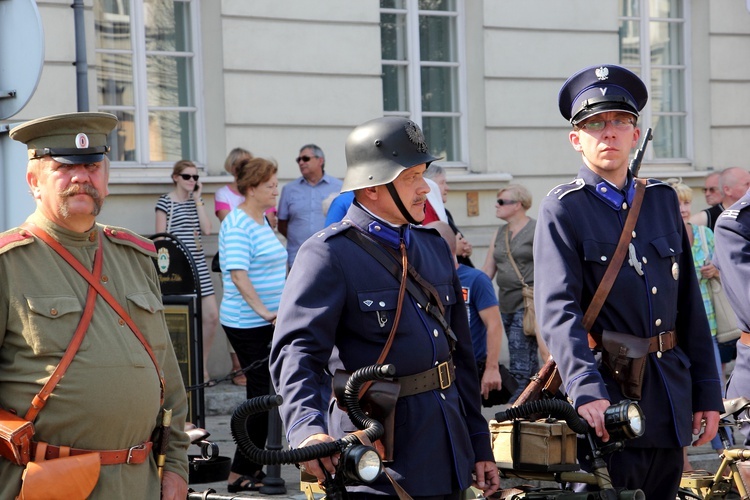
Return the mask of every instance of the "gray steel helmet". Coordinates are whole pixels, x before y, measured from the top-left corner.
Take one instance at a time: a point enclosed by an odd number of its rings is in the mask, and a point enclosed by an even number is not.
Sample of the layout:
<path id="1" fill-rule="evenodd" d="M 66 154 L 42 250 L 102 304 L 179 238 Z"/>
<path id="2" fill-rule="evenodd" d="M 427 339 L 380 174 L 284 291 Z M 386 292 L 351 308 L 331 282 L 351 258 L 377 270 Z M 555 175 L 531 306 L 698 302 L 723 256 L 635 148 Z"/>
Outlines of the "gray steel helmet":
<path id="1" fill-rule="evenodd" d="M 390 116 L 378 118 L 367 122 L 355 128 L 348 136 L 345 147 L 347 169 L 341 192 L 351 191 L 390 183 L 404 170 L 424 163 L 428 165 L 432 162 L 439 159 L 430 155 L 422 132 L 418 125 L 406 118 Z"/>

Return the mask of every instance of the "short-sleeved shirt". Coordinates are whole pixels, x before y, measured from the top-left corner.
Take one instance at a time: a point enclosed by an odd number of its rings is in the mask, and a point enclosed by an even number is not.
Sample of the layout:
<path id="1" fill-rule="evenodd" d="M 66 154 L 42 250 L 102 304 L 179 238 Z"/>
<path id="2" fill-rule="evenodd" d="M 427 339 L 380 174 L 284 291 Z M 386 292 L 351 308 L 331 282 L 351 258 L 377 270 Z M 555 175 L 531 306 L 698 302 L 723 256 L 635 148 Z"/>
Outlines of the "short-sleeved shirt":
<path id="1" fill-rule="evenodd" d="M 202 244 L 200 223 L 195 202 L 192 198 L 182 202 L 175 202 L 166 194 L 161 196 L 157 202 L 155 210 L 167 213 L 167 232 L 178 238 L 189 250 L 195 262 L 200 281 L 201 291 L 202 296 L 214 295 L 215 293 L 206 261 L 205 254 Z"/>
<path id="2" fill-rule="evenodd" d="M 326 227 L 333 223 L 341 221 L 346 214 L 354 199 L 354 193 L 351 191 L 337 195 L 332 202 L 326 215 L 325 226 Z"/>
<path id="3" fill-rule="evenodd" d="M 498 307 L 498 303 L 491 280 L 483 271 L 461 264 L 457 268 L 457 273 L 460 281 L 467 310 L 475 357 L 478 362 L 487 358 L 487 329 L 478 312 L 491 307 Z"/>
<path id="4" fill-rule="evenodd" d="M 243 195 L 234 191 L 228 184 L 218 189 L 214 195 L 215 203 L 215 213 L 221 210 L 225 210 L 229 211 L 233 210 L 242 203 L 245 199 Z"/>
<path id="5" fill-rule="evenodd" d="M 287 252 L 265 219 L 261 226 L 239 207 L 228 214 L 222 223 L 219 236 L 220 263 L 222 271 L 222 280 L 224 290 L 220 308 L 220 321 L 222 325 L 245 329 L 268 325 L 268 321 L 259 316 L 244 299 L 232 281 L 230 270 L 245 270 L 262 303 L 272 312 L 277 311 L 286 276 Z"/>
<path id="6" fill-rule="evenodd" d="M 322 211 L 322 202 L 331 194 L 338 194 L 342 187 L 342 181 L 329 175 L 325 174 L 316 185 L 310 185 L 302 176 L 284 186 L 279 200 L 278 219 L 288 221 L 287 230 L 287 247 L 289 267 L 293 264 L 297 251 L 304 241 L 317 231 L 325 227 L 325 217 Z"/>

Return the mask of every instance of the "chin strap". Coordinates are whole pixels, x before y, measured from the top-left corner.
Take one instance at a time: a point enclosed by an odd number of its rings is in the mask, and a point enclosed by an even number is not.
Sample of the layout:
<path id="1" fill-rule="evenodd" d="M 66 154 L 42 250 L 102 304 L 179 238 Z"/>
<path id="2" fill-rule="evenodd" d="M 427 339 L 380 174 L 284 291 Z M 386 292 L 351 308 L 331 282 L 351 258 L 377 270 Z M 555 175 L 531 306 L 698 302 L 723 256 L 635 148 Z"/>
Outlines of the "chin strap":
<path id="1" fill-rule="evenodd" d="M 400 197 L 392 182 L 385 185 L 388 190 L 397 207 L 406 220 L 411 224 L 417 225 L 421 224 L 421 221 L 416 221 L 411 215 L 406 208 L 402 202 Z"/>

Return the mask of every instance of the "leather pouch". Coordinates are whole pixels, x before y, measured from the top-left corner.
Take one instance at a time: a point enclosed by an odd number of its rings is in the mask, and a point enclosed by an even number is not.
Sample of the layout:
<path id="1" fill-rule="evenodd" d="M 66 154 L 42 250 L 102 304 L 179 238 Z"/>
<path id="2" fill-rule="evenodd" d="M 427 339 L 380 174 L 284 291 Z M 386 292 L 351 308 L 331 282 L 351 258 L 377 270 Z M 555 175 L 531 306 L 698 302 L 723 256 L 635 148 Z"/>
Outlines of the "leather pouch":
<path id="1" fill-rule="evenodd" d="M 96 453 L 87 453 L 87 454 L 64 457 L 48 460 L 29 462 L 22 476 L 23 483 L 20 493 L 16 500 L 84 500 L 89 497 L 98 481 L 101 465 L 100 455 Z"/>
<path id="2" fill-rule="evenodd" d="M 384 428 L 384 435 L 373 444 L 379 453 L 383 461 L 388 462 L 393 460 L 395 423 L 395 409 L 400 390 L 400 385 L 397 381 L 381 380 L 375 380 L 360 399 L 361 409 L 370 417 L 380 422 Z M 340 409 L 346 411 L 343 401 L 345 387 L 351 373 L 343 370 L 336 370 L 333 379 L 333 391 Z"/>
<path id="3" fill-rule="evenodd" d="M 21 417 L 6 410 L 0 409 L 0 455 L 14 464 L 23 466 L 29 463 L 32 438 L 34 434 L 34 427 L 32 423 Z"/>
<path id="4" fill-rule="evenodd" d="M 643 379 L 650 343 L 649 339 L 634 336 L 634 335 L 604 330 L 602 337 L 602 343 L 603 347 L 602 362 L 609 370 L 614 379 L 620 386 L 623 396 L 632 400 L 640 400 L 642 396 L 642 389 Z"/>

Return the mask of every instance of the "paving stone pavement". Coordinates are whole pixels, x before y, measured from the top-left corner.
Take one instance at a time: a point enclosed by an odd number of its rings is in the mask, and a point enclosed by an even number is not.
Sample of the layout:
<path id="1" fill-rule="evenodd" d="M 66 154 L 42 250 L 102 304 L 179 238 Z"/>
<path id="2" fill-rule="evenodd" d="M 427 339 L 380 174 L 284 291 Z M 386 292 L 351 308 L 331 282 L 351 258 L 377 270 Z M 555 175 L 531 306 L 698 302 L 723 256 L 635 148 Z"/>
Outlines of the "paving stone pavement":
<path id="1" fill-rule="evenodd" d="M 208 440 L 216 443 L 219 447 L 220 456 L 232 458 L 236 448 L 231 436 L 230 423 L 231 415 L 237 405 L 245 400 L 245 387 L 234 386 L 229 382 L 223 382 L 205 390 L 206 422 L 206 430 L 211 434 Z M 302 500 L 306 498 L 304 493 L 299 490 L 299 470 L 293 465 L 281 465 L 278 476 L 284 482 L 282 487 L 275 486 L 276 491 L 286 490 L 282 493 L 268 494 L 261 492 L 244 492 L 236 494 L 228 493 L 226 480 L 211 483 L 191 484 L 190 488 L 196 492 L 204 492 L 210 489 L 221 495 L 222 500 L 228 498 L 274 498 L 281 499 Z M 718 456 L 707 444 L 700 447 L 688 449 L 691 464 L 695 469 L 716 470 L 719 464 Z M 519 483 L 529 484 L 529 481 L 523 481 L 503 480 L 501 485 L 504 489 Z M 482 410 L 489 421 L 500 407 Z M 189 454 L 200 455 L 200 450 L 195 446 L 190 446 Z M 282 434 L 283 446 L 287 446 Z M 211 500 L 211 496 L 207 496 L 207 500 Z M 554 486 L 550 482 L 547 486 Z"/>

